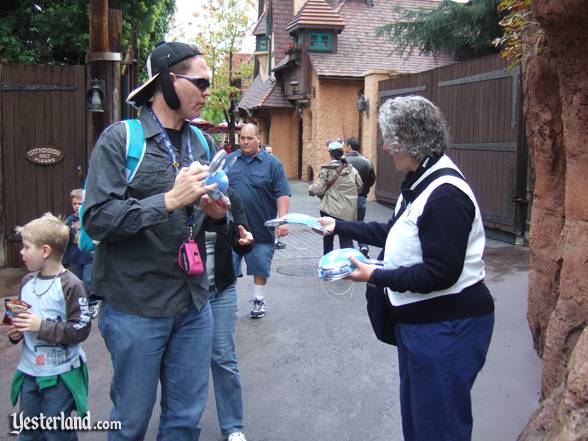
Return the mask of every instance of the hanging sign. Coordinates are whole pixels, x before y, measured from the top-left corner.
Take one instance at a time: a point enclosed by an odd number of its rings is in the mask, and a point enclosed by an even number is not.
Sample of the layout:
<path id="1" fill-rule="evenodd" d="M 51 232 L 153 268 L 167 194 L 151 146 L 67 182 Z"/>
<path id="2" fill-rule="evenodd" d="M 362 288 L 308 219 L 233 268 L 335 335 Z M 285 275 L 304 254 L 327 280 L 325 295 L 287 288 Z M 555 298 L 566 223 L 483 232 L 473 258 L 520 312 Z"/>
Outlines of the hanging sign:
<path id="1" fill-rule="evenodd" d="M 60 148 L 51 146 L 40 146 L 31 148 L 25 152 L 26 158 L 31 162 L 38 165 L 51 165 L 56 164 L 60 162 L 64 159 L 64 152 Z"/>

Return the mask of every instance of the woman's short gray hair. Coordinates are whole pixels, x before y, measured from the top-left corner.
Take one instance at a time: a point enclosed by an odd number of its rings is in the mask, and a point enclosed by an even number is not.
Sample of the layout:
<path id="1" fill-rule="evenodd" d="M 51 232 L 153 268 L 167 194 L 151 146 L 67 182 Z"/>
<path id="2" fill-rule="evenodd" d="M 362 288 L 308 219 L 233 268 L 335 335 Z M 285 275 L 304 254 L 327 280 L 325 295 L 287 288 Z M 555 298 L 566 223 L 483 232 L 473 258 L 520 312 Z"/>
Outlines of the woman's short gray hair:
<path id="1" fill-rule="evenodd" d="M 392 99 L 383 104 L 379 112 L 378 120 L 384 141 L 391 147 L 394 152 L 407 152 L 416 159 L 420 161 L 429 156 L 441 155 L 448 147 L 448 131 L 446 121 L 441 111 L 428 100 L 420 96 L 405 96 Z"/>

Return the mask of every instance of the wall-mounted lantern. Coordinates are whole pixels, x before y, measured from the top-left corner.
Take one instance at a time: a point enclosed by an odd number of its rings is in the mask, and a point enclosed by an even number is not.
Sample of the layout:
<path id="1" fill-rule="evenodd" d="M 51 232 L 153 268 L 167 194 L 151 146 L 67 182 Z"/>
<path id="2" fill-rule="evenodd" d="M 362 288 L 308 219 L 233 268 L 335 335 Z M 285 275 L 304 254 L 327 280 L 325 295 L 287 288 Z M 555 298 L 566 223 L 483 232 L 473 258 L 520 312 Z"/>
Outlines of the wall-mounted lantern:
<path id="1" fill-rule="evenodd" d="M 104 91 L 105 87 L 105 82 L 102 80 L 94 79 L 89 82 L 91 83 L 87 92 L 88 108 L 90 112 L 104 112 L 104 101 L 105 95 Z"/>
<path id="2" fill-rule="evenodd" d="M 292 91 L 292 94 L 296 96 L 299 94 L 299 83 L 295 80 L 293 80 L 289 83 Z"/>
<path id="3" fill-rule="evenodd" d="M 358 97 L 356 105 L 357 109 L 360 114 L 364 112 L 366 112 L 366 116 L 369 115 L 369 102 L 362 93 Z"/>

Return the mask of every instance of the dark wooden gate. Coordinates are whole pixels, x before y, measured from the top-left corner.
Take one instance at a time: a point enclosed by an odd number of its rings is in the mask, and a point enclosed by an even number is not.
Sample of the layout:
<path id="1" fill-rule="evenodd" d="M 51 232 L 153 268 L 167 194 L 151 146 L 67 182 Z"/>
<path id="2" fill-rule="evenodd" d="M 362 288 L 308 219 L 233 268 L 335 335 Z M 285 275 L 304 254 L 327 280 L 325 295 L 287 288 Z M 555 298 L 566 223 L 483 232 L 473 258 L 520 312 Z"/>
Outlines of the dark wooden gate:
<path id="1" fill-rule="evenodd" d="M 0 135 L 2 162 L 3 207 L 1 239 L 6 245 L 6 264 L 10 266 L 21 266 L 21 260 L 18 254 L 21 244 L 14 232 L 14 227 L 50 211 L 57 215 L 65 215 L 71 212 L 69 193 L 73 189 L 81 186 L 87 165 L 86 140 L 86 83 L 84 66 L 6 65 L 0 65 Z"/>
<path id="2" fill-rule="evenodd" d="M 522 238 L 525 227 L 527 163 L 527 148 L 524 136 L 520 88 L 520 69 L 507 70 L 503 60 L 497 55 L 456 64 L 417 74 L 399 77 L 381 82 L 379 86 L 379 107 L 388 99 L 403 95 L 419 95 L 428 98 L 442 110 L 448 122 L 451 138 L 451 147 L 448 154 L 458 165 L 465 175 L 477 196 L 485 226 L 495 232 L 503 233 L 512 238 Z M 403 175 L 396 171 L 392 159 L 383 150 L 383 143 L 380 134 L 378 144 L 378 175 L 376 194 L 378 200 L 388 203 L 394 203 L 398 197 L 400 185 Z"/>

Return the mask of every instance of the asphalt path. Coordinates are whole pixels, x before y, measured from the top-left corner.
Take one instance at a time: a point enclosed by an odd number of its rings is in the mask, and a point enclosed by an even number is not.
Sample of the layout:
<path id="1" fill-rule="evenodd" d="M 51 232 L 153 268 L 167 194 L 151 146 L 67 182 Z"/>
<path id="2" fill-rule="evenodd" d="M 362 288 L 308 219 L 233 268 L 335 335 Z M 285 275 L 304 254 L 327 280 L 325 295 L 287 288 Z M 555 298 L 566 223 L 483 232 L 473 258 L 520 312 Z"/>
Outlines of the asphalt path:
<path id="1" fill-rule="evenodd" d="M 402 441 L 398 392 L 397 354 L 395 348 L 378 342 L 372 332 L 365 310 L 364 286 L 358 283 L 347 295 L 340 295 L 352 286 L 350 282 L 324 283 L 316 275 L 317 262 L 322 254 L 321 237 L 296 226 L 285 240 L 286 249 L 276 251 L 271 278 L 267 290 L 268 311 L 264 319 L 252 320 L 248 315 L 254 286 L 250 277 L 240 279 L 237 284 L 239 313 L 236 337 L 244 400 L 245 433 L 249 441 Z M 474 441 L 514 441 L 538 404 L 541 369 L 540 362 L 533 349 L 526 318 L 528 275 L 528 249 L 488 240 L 485 259 L 487 263 L 487 283 L 496 300 L 496 326 L 487 362 L 473 388 Z M 111 374 L 110 358 L 94 320 L 91 335 L 84 344 L 90 368 L 90 405 L 93 421 L 108 419 L 110 408 L 109 389 Z M 8 435 L 9 414 L 18 410 L 10 405 L 8 398 L 11 378 L 21 349 L 0 338 L 0 366 L 4 375 L 0 376 L 0 409 L 5 418 L 0 418 L 0 440 L 15 439 Z M 290 211 L 318 215 L 318 199 L 306 195 L 306 182 L 292 182 L 294 194 Z M 221 441 L 212 388 L 201 425 L 201 441 Z M 391 214 L 389 207 L 369 202 L 367 220 L 387 221 Z M 155 441 L 160 407 L 156 403 L 146 439 Z M 104 440 L 105 432 L 83 432 L 78 436 L 85 441 Z"/>

